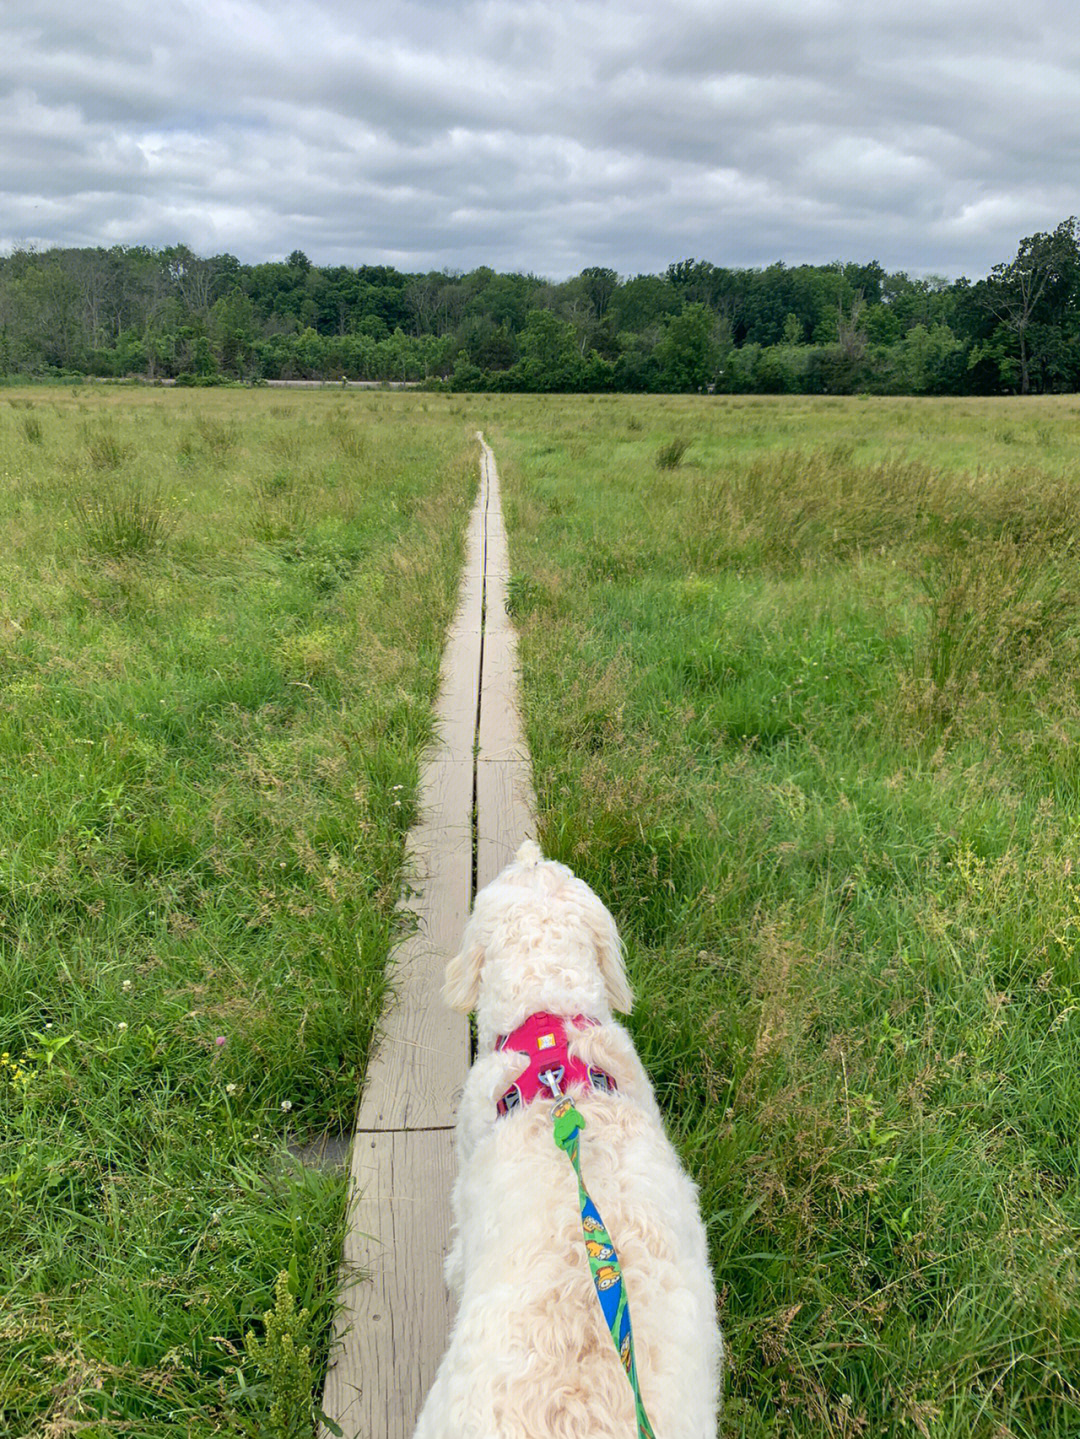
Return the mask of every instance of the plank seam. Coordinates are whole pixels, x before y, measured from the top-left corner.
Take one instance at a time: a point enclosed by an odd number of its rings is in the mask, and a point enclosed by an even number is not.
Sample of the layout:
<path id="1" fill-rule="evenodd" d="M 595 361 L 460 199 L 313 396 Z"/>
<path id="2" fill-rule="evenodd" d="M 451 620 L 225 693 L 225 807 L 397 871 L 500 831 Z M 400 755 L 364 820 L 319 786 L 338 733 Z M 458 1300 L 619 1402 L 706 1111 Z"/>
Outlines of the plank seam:
<path id="1" fill-rule="evenodd" d="M 356 1128 L 354 1135 L 377 1135 L 433 1133 L 453 1133 L 456 1125 L 451 1124 L 447 1125 L 411 1126 L 381 1128 L 377 1127 Z"/>
<path id="2" fill-rule="evenodd" d="M 481 447 L 481 504 L 482 526 L 480 608 L 476 709 L 471 749 L 472 769 L 471 860 L 470 905 L 477 892 L 478 884 L 479 828 L 478 760 L 483 684 L 487 587 L 488 515 L 490 492 L 487 454 L 482 434 L 477 432 Z M 470 1044 L 471 1058 L 475 1058 L 475 1047 Z"/>
<path id="3" fill-rule="evenodd" d="M 484 681 L 485 647 L 487 624 L 488 553 L 489 539 L 489 512 L 491 493 L 490 455 L 482 432 L 478 431 L 477 438 L 481 446 L 482 524 L 482 545 L 479 644 L 475 724 L 471 750 L 473 790 L 470 910 L 479 888 L 480 839 L 479 761 Z M 470 1019 L 469 1040 L 470 1064 L 477 1058 L 477 1034 L 474 1021 Z"/>

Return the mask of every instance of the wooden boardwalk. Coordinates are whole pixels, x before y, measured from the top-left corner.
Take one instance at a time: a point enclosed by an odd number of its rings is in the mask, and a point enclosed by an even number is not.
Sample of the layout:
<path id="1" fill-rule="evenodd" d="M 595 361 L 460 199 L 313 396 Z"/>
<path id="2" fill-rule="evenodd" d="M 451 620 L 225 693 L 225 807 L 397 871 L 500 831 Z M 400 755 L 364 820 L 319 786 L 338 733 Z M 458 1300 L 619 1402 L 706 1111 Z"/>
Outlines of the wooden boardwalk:
<path id="1" fill-rule="evenodd" d="M 368 1070 L 352 1149 L 349 1222 L 342 1261 L 342 1308 L 322 1406 L 348 1439 L 408 1439 L 444 1349 L 452 1313 L 441 1270 L 448 1245 L 454 1109 L 470 1062 L 468 1021 L 444 1008 L 440 994 L 446 960 L 457 951 L 474 892 L 497 874 L 527 835 L 535 838 L 535 801 L 518 705 L 516 636 L 505 610 L 509 563 L 494 456 L 480 435 L 482 483 L 470 521 L 459 603 L 444 650 L 438 705 L 438 739 L 426 756 L 421 777 L 420 820 L 409 835 L 408 859 L 417 929 L 392 956 L 394 1000 L 384 1019 L 383 1036 Z"/>

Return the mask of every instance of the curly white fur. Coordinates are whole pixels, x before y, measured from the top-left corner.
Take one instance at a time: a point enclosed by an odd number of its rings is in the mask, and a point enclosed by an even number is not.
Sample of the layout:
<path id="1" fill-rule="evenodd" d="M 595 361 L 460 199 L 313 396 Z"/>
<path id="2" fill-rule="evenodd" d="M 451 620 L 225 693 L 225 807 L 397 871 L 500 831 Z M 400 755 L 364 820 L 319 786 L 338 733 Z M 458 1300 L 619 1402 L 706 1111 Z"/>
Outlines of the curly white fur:
<path id="1" fill-rule="evenodd" d="M 576 1182 L 570 1162 L 553 1141 L 550 1105 L 540 1100 L 497 1119 L 496 1100 L 527 1066 L 521 1054 L 493 1051 L 494 1040 L 537 1012 L 591 1016 L 600 1024 L 573 1033 L 569 1051 L 614 1077 L 616 1094 L 587 1091 L 575 1098 L 586 1122 L 580 1150 L 584 1179 L 620 1254 L 630 1306 L 642 1398 L 658 1439 L 715 1439 L 723 1348 L 697 1195 L 664 1132 L 650 1083 L 626 1031 L 612 1017 L 612 1009 L 628 1012 L 632 1003 L 615 922 L 599 898 L 565 866 L 546 860 L 530 841 L 507 869 L 478 895 L 460 953 L 448 964 L 444 994 L 452 1008 L 477 1011 L 479 1054 L 465 1085 L 456 1131 L 457 1176 L 453 1194 L 454 1239 L 445 1274 L 459 1305 L 449 1344 L 419 1419 L 414 1439 L 631 1439 L 636 1432 L 632 1394 L 595 1295 L 582 1240 Z"/>

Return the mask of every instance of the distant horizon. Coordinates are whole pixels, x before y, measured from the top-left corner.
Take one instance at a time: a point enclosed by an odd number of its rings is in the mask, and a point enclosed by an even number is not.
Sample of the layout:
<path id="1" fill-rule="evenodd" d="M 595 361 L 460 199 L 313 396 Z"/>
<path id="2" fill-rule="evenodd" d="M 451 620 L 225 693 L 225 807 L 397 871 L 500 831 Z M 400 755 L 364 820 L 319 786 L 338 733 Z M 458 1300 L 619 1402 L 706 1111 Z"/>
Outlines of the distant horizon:
<path id="1" fill-rule="evenodd" d="M 951 273 L 943 269 L 900 264 L 888 266 L 875 255 L 847 255 L 815 260 L 804 259 L 792 260 L 774 256 L 771 260 L 744 263 L 718 260 L 703 252 L 680 254 L 652 269 L 624 269 L 603 260 L 591 260 L 577 270 L 556 274 L 521 265 L 501 267 L 483 259 L 468 265 L 454 263 L 407 265 L 383 255 L 351 260 L 337 259 L 321 260 L 300 244 L 252 259 L 230 248 L 200 249 L 184 240 L 146 241 L 86 241 L 79 243 L 38 240 L 0 240 L 0 259 L 9 259 L 19 252 L 45 254 L 52 250 L 145 250 L 156 253 L 185 246 L 201 261 L 229 255 L 245 267 L 267 264 L 285 264 L 291 254 L 299 250 L 315 269 L 385 267 L 407 274 L 442 274 L 454 279 L 487 268 L 499 274 L 518 274 L 557 286 L 578 277 L 585 269 L 595 267 L 611 269 L 622 283 L 642 275 L 663 276 L 669 266 L 689 261 L 708 263 L 722 270 L 766 270 L 776 264 L 792 269 L 879 263 L 888 275 L 902 273 L 919 280 L 941 278 L 951 285 L 964 278 L 974 283 L 986 278 L 995 265 L 1011 261 L 1021 240 L 1037 230 L 1031 229 L 1017 235 L 1011 252 L 992 262 L 984 273 L 976 274 L 964 269 Z"/>

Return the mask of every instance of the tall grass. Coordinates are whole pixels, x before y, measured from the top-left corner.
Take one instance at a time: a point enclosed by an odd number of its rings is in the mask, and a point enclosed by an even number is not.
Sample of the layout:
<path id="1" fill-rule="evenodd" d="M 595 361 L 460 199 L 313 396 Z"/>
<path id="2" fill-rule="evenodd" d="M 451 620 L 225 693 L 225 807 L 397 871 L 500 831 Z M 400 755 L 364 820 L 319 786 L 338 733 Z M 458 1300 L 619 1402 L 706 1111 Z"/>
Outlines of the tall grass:
<path id="1" fill-rule="evenodd" d="M 360 397 L 348 421 L 380 437 L 361 475 L 322 422 L 327 397 L 199 394 L 50 392 L 39 443 L 26 434 L 22 407 L 0 417 L 0 787 L 0 1432 L 15 1439 L 67 1434 L 171 1436 L 308 1432 L 326 1361 L 346 1196 L 343 1172 L 303 1167 L 290 1152 L 350 1128 L 385 990 L 384 960 L 395 929 L 404 836 L 414 812 L 419 750 L 430 732 L 431 703 L 475 474 L 473 429 L 438 413 L 422 420 L 396 397 Z M 283 1333 L 309 1366 L 282 1366 Z"/>
<path id="2" fill-rule="evenodd" d="M 678 437 L 661 445 L 656 454 L 656 466 L 662 470 L 669 470 L 677 468 L 681 463 L 689 447 L 690 441 L 682 437 Z"/>
<path id="3" fill-rule="evenodd" d="M 576 867 L 610 902 L 626 938 L 637 1003 L 631 1024 L 679 1147 L 700 1188 L 729 1348 L 724 1436 L 921 1435 L 931 1439 L 1062 1439 L 1080 1432 L 1080 966 L 1080 712 L 1074 551 L 1080 495 L 1072 464 L 1074 404 L 640 400 L 585 402 L 492 401 L 522 643 L 526 718 L 546 849 Z M 657 473 L 656 443 L 676 425 L 694 444 L 679 470 Z"/>
<path id="4" fill-rule="evenodd" d="M 164 545 L 173 527 L 173 518 L 159 489 L 149 489 L 134 479 L 121 482 L 100 482 L 72 497 L 71 504 L 76 530 L 85 549 L 92 554 L 116 559 L 153 553 Z"/>
<path id="5" fill-rule="evenodd" d="M 924 634 L 915 648 L 915 672 L 924 674 L 937 709 L 948 716 L 957 712 L 971 689 L 983 686 L 1001 695 L 1032 682 L 1054 669 L 1070 668 L 1076 657 L 1077 622 L 1080 618 L 1080 595 L 1074 578 L 1071 545 L 1060 555 L 1036 542 L 1019 543 L 1007 534 L 990 540 L 969 538 L 966 543 L 932 547 L 922 557 L 920 580 L 926 615 Z"/>
<path id="6" fill-rule="evenodd" d="M 119 469 L 130 454 L 130 446 L 120 437 L 112 416 L 108 416 L 95 426 L 85 426 L 84 431 L 84 441 L 86 457 L 93 469 L 99 471 L 114 471 Z"/>
<path id="7" fill-rule="evenodd" d="M 256 538 L 269 542 L 291 539 L 307 527 L 311 518 L 311 501 L 302 481 L 289 469 L 278 468 L 273 473 L 256 476 L 252 486 L 251 527 Z"/>

